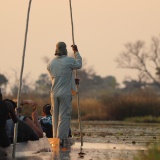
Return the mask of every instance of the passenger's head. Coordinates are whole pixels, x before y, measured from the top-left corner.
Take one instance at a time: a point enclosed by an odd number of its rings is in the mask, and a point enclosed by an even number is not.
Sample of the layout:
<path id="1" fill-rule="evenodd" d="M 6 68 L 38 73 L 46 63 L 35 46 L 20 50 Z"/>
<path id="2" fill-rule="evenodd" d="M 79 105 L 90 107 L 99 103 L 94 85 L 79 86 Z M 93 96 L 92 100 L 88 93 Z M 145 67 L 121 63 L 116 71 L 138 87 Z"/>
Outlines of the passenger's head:
<path id="1" fill-rule="evenodd" d="M 56 46 L 55 56 L 56 55 L 60 56 L 63 55 L 67 55 L 67 51 L 66 44 L 63 42 L 58 42 Z"/>
<path id="2" fill-rule="evenodd" d="M 43 113 L 46 115 L 51 115 L 50 111 L 51 109 L 51 105 L 49 104 L 47 104 L 43 106 Z"/>
<path id="3" fill-rule="evenodd" d="M 17 106 L 16 102 L 13 102 L 15 101 L 8 99 L 6 99 L 3 101 L 7 103 L 7 105 L 11 105 L 13 107 L 14 111 Z M 11 118 L 8 114 L 8 119 L 12 119 Z"/>
<path id="4" fill-rule="evenodd" d="M 8 99 L 3 100 L 6 102 L 7 101 L 11 103 L 14 108 L 14 110 L 17 106 L 16 102 L 13 102 L 15 101 Z"/>

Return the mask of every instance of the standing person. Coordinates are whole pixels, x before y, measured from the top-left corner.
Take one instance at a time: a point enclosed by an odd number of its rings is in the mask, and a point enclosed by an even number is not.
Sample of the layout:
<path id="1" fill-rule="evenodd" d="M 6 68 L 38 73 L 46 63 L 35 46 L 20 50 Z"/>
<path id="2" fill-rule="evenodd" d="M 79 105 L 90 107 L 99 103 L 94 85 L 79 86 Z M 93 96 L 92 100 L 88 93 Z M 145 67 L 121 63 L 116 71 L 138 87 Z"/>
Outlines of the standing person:
<path id="1" fill-rule="evenodd" d="M 47 69 L 50 75 L 52 83 L 51 92 L 51 103 L 52 107 L 51 111 L 52 115 L 53 133 L 53 137 L 55 138 L 59 138 L 60 140 L 60 144 L 63 145 L 62 143 L 63 139 L 67 139 L 68 137 L 69 132 L 71 115 L 72 107 L 72 96 L 71 91 L 71 90 L 75 92 L 72 92 L 72 93 L 76 93 L 76 87 L 73 72 L 74 69 L 80 69 L 82 66 L 82 59 L 78 51 L 78 49 L 76 45 L 71 46 L 75 54 L 75 58 L 67 56 L 67 51 L 66 44 L 63 42 L 58 42 L 56 46 L 55 57 L 55 58 L 50 61 L 47 66 Z"/>

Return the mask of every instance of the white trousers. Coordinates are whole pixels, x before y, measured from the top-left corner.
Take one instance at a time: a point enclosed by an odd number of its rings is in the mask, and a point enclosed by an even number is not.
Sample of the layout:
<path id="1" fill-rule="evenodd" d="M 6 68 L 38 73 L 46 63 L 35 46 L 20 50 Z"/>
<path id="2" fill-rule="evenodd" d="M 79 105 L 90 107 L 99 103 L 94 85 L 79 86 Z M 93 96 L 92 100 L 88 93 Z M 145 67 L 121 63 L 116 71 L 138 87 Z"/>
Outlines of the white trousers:
<path id="1" fill-rule="evenodd" d="M 52 117 L 53 133 L 53 138 L 60 138 L 60 140 L 65 139 L 63 138 L 68 138 L 70 125 L 71 116 L 72 108 L 72 96 L 70 95 L 56 96 L 51 92 L 51 111 Z"/>

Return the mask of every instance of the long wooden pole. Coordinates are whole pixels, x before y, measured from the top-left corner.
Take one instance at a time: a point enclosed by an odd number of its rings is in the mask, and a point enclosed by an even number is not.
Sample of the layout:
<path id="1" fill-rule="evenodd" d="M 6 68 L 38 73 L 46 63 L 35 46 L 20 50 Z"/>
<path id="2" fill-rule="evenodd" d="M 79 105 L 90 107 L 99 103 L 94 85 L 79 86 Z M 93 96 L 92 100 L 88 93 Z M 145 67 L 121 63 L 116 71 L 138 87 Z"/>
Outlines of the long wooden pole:
<path id="1" fill-rule="evenodd" d="M 81 142 L 81 146 L 83 146 L 83 135 L 82 131 L 81 118 L 81 114 L 79 102 L 79 95 L 78 88 L 78 84 L 76 85 L 77 95 L 77 101 L 78 115 L 79 126 L 80 134 Z M 70 6 L 70 15 L 71 19 L 72 33 L 72 37 L 73 45 L 75 45 L 74 34 L 73 18 L 72 13 L 72 7 L 71 0 L 69 0 Z M 75 78 L 77 78 L 78 77 L 77 70 L 75 70 Z M 75 53 L 74 55 L 76 56 Z"/>
<path id="2" fill-rule="evenodd" d="M 19 116 L 18 109 L 20 106 L 20 100 L 21 92 L 22 82 L 23 70 L 24 66 L 25 54 L 26 49 L 27 37 L 28 31 L 29 19 L 31 4 L 32 0 L 29 1 L 28 10 L 26 24 L 26 28 L 24 42 L 23 53 L 22 58 L 22 62 L 20 75 L 20 79 L 18 92 L 17 99 L 17 105 L 16 112 L 18 118 Z M 13 147 L 12 158 L 15 158 L 16 149 L 17 137 L 18 123 L 16 123 L 14 127 L 14 132 Z"/>

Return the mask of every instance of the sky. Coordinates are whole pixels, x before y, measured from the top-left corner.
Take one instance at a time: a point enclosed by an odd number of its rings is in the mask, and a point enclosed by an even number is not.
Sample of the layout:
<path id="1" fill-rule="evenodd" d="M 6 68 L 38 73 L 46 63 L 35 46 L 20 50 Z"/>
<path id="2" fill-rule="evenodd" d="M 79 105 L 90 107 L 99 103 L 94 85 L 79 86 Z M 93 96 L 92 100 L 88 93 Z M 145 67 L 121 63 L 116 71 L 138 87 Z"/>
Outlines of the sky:
<path id="1" fill-rule="evenodd" d="M 160 0 L 72 0 L 72 6 L 74 31 L 75 44 L 77 44 L 79 51 L 85 63 L 85 68 L 91 68 L 95 71 L 97 75 L 104 77 L 111 75 L 115 77 L 119 83 L 122 83 L 126 76 L 136 77 L 136 75 L 133 71 L 117 68 L 117 64 L 115 60 L 125 49 L 124 45 L 129 42 L 133 43 L 139 40 L 149 42 L 153 36 L 159 36 L 160 32 Z M 69 0 L 32 0 L 30 15 L 28 34 L 25 57 L 25 61 L 23 73 L 23 77 L 28 75 L 28 79 L 33 82 L 38 79 L 38 76 L 42 73 L 48 73 L 46 69 L 46 64 L 44 61 L 44 57 L 53 58 L 55 50 L 56 43 L 63 40 L 67 45 L 68 52 L 72 53 L 71 47 L 72 41 L 71 22 L 70 15 Z M 1 0 L 0 11 L 0 74 L 4 74 L 8 78 L 10 82 L 14 81 L 15 77 L 20 75 L 26 25 L 26 20 L 29 0 Z"/>

